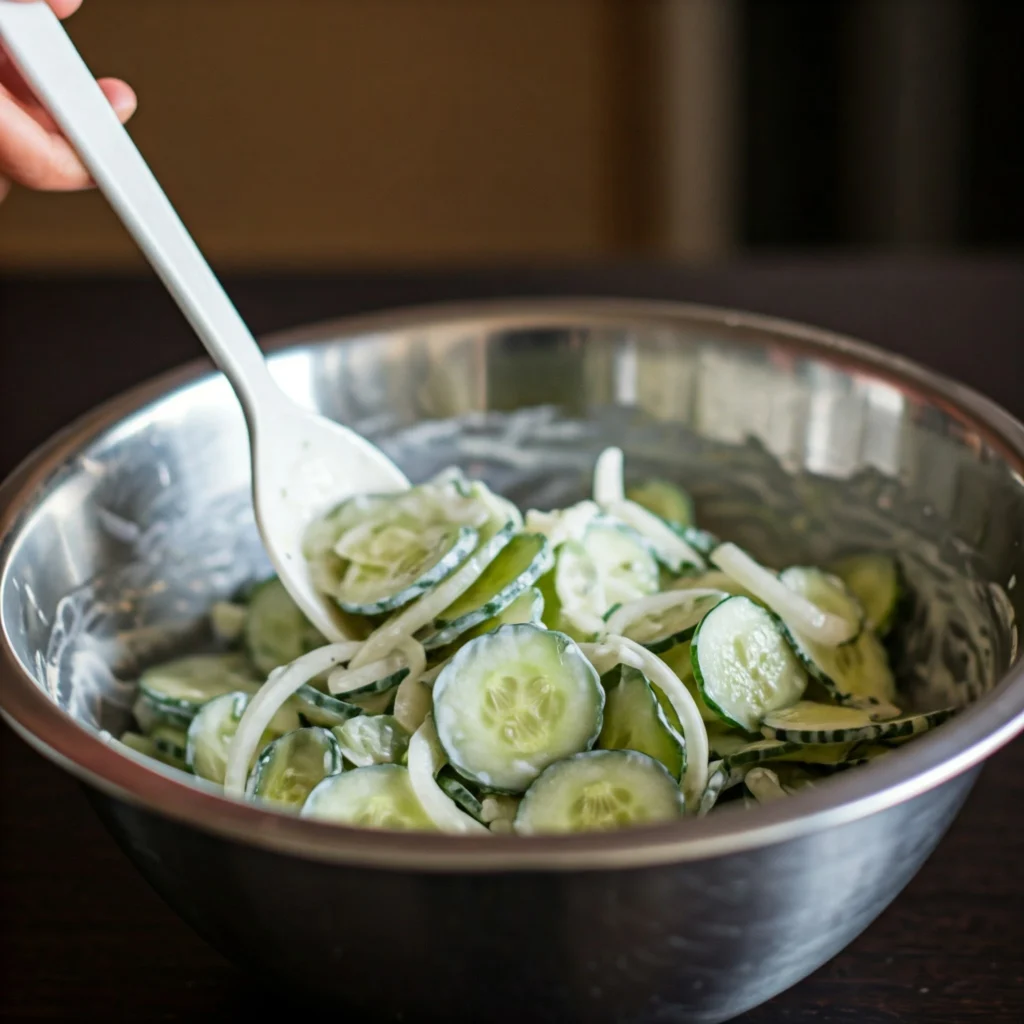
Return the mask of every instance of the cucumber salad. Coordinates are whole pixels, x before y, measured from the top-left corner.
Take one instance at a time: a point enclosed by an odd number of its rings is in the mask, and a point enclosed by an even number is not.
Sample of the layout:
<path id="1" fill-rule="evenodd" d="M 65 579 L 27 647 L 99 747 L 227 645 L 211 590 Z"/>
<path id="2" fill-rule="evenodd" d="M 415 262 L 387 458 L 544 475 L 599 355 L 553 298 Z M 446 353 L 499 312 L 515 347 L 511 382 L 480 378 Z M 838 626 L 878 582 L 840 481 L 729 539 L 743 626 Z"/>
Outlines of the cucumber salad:
<path id="1" fill-rule="evenodd" d="M 903 715 L 886 645 L 902 604 L 902 579 L 895 559 L 867 552 L 828 566 L 764 567 L 740 548 L 697 527 L 690 497 L 670 481 L 651 480 L 625 488 L 622 451 L 610 447 L 596 461 L 592 498 L 562 510 L 526 512 L 454 468 L 403 492 L 352 497 L 309 527 L 303 547 L 317 588 L 336 601 L 348 639 L 330 644 L 310 625 L 276 578 L 256 585 L 236 601 L 214 605 L 209 619 L 220 648 L 151 667 L 139 678 L 133 729 L 120 742 L 222 788 L 226 793 L 331 822 L 373 828 L 526 835 L 612 829 L 707 814 L 719 804 L 775 801 L 885 753 L 942 722 L 952 711 Z"/>

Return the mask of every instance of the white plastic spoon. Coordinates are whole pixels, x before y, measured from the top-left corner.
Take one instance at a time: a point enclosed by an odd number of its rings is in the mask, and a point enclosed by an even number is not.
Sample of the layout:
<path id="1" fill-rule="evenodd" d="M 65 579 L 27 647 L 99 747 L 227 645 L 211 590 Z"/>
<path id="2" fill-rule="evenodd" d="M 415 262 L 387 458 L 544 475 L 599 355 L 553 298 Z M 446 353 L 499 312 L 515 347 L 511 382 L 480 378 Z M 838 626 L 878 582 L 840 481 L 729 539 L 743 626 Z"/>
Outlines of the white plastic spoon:
<path id="1" fill-rule="evenodd" d="M 11 58 L 64 133 L 234 389 L 243 407 L 250 435 L 254 502 L 257 522 L 270 560 L 291 596 L 319 630 L 332 642 L 348 639 L 343 620 L 331 602 L 315 590 L 300 546 L 306 525 L 342 499 L 354 493 L 396 491 L 409 485 L 404 475 L 381 451 L 351 430 L 295 405 L 273 381 L 258 345 L 195 244 L 55 15 L 46 4 L 0 1 L 0 35 Z"/>

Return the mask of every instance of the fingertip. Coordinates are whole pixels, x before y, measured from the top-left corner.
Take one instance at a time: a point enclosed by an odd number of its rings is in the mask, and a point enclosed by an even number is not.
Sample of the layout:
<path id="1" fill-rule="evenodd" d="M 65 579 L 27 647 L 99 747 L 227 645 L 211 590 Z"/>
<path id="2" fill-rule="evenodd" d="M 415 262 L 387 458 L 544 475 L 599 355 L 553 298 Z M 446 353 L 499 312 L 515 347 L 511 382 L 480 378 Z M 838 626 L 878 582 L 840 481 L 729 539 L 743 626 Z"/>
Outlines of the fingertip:
<path id="1" fill-rule="evenodd" d="M 47 0 L 48 4 L 59 18 L 63 19 L 71 15 L 81 6 L 82 0 Z M 32 2 L 32 0 L 21 0 L 21 2 Z"/>
<path id="2" fill-rule="evenodd" d="M 132 88 L 124 82 L 118 79 L 101 79 L 99 83 L 108 100 L 123 123 L 129 119 L 137 108 L 138 104 L 137 96 Z"/>
<path id="3" fill-rule="evenodd" d="M 62 19 L 66 18 L 72 14 L 80 7 L 82 0 L 48 0 L 49 4 L 57 16 Z"/>

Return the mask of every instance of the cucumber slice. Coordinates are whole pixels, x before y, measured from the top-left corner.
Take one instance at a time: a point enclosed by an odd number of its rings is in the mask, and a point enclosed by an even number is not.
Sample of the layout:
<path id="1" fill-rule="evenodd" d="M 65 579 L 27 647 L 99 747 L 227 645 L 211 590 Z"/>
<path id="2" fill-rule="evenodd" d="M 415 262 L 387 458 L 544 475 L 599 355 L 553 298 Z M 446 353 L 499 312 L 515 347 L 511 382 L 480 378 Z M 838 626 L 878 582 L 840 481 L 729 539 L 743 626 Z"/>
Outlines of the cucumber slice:
<path id="1" fill-rule="evenodd" d="M 844 762 L 838 767 L 849 767 L 863 765 L 892 752 L 898 746 L 900 741 L 888 741 L 882 742 L 862 742 L 853 745 Z"/>
<path id="2" fill-rule="evenodd" d="M 794 750 L 774 759 L 779 762 L 796 763 L 828 769 L 833 769 L 847 766 L 853 763 L 862 763 L 859 759 L 854 757 L 854 752 L 859 748 L 863 748 L 864 744 L 859 742 L 841 742 L 839 743 L 815 744 L 794 743 Z"/>
<path id="3" fill-rule="evenodd" d="M 139 696 L 152 711 L 156 722 L 164 722 L 186 726 L 208 701 L 223 694 L 235 691 L 255 692 L 260 686 L 246 658 L 241 653 L 194 655 L 178 658 L 146 670 L 139 679 Z"/>
<path id="4" fill-rule="evenodd" d="M 328 691 L 346 701 L 362 704 L 369 698 L 388 693 L 397 687 L 408 674 L 409 667 L 404 655 L 397 652 L 384 658 L 356 668 L 340 667 L 333 670 L 328 676 L 326 681 Z"/>
<path id="5" fill-rule="evenodd" d="M 147 735 L 146 735 L 129 730 L 122 733 L 119 739 L 120 743 L 136 752 L 151 758 L 157 758 L 157 748 L 155 742 Z"/>
<path id="6" fill-rule="evenodd" d="M 313 789 L 302 808 L 302 816 L 358 827 L 378 829 L 437 831 L 424 811 L 412 788 L 407 768 L 392 764 L 381 764 L 356 769 L 326 778 Z"/>
<path id="7" fill-rule="evenodd" d="M 591 521 L 581 542 L 566 541 L 559 550 L 555 570 L 555 590 L 561 607 L 560 622 L 570 634 L 584 640 L 604 631 L 603 616 L 610 608 L 656 592 L 660 586 L 657 563 L 644 541 L 634 529 L 604 517 Z"/>
<path id="8" fill-rule="evenodd" d="M 528 589 L 542 575 L 551 569 L 555 559 L 546 538 L 538 534 L 521 533 L 511 538 L 477 580 L 454 602 L 440 614 L 422 642 L 428 651 L 451 643 L 469 629 L 497 616 Z"/>
<path id="9" fill-rule="evenodd" d="M 680 530 L 680 534 L 687 544 L 703 557 L 708 558 L 712 552 L 721 543 L 720 539 L 709 531 L 692 526 L 686 526 Z"/>
<path id="10" fill-rule="evenodd" d="M 609 504 L 605 509 L 608 513 L 633 529 L 640 535 L 661 564 L 673 573 L 679 574 L 689 570 L 701 570 L 705 568 L 704 558 L 683 539 L 680 533 L 659 517 L 634 502 L 628 500 Z"/>
<path id="11" fill-rule="evenodd" d="M 692 665 L 691 642 L 687 641 L 660 653 L 659 656 L 681 681 L 697 705 L 702 721 L 711 726 L 723 726 L 722 718 L 707 705 L 696 681 Z M 674 709 L 669 713 L 671 705 L 655 685 L 655 691 L 673 726 L 679 728 Z"/>
<path id="12" fill-rule="evenodd" d="M 627 488 L 625 496 L 675 527 L 688 527 L 694 523 L 694 506 L 691 498 L 683 489 L 668 481 L 655 478 Z"/>
<path id="13" fill-rule="evenodd" d="M 663 764 L 677 782 L 681 778 L 685 765 L 685 744 L 679 732 L 670 725 L 649 681 L 636 669 L 623 665 L 619 682 L 607 692 L 603 726 L 596 745 L 599 749 L 614 750 L 635 750 L 648 755 Z"/>
<path id="14" fill-rule="evenodd" d="M 299 728 L 272 741 L 259 755 L 248 785 L 247 794 L 274 803 L 296 808 L 302 807 L 310 793 L 324 778 L 342 772 L 342 751 L 332 733 L 322 728 Z"/>
<path id="15" fill-rule="evenodd" d="M 277 668 L 288 664 L 309 651 L 324 645 L 327 641 L 308 620 L 292 599 L 279 579 L 274 577 L 258 585 L 251 593 L 244 628 L 244 644 L 252 662 L 264 677 Z"/>
<path id="16" fill-rule="evenodd" d="M 437 783 L 446 796 L 454 802 L 466 813 L 482 824 L 490 824 L 484 817 L 483 803 L 458 776 L 450 766 L 446 765 L 441 771 L 436 778 Z"/>
<path id="17" fill-rule="evenodd" d="M 876 723 L 879 730 L 877 738 L 886 744 L 897 746 L 945 722 L 956 713 L 955 708 L 946 708 L 920 714 L 905 716 Z"/>
<path id="18" fill-rule="evenodd" d="M 601 730 L 604 693 L 595 670 L 569 636 L 528 624 L 504 626 L 465 645 L 439 674 L 433 690 L 434 717 L 440 742 L 452 766 L 464 777 L 497 791 L 522 792 L 551 762 L 590 748 Z"/>
<path id="19" fill-rule="evenodd" d="M 730 770 L 723 760 L 717 760 L 710 763 L 708 767 L 708 778 L 698 806 L 697 817 L 704 817 L 713 809 L 722 793 L 732 784 Z"/>
<path id="20" fill-rule="evenodd" d="M 683 799 L 677 784 L 662 764 L 645 754 L 630 750 L 597 750 L 578 754 L 550 765 L 529 788 L 520 805 L 515 820 L 515 831 L 525 835 L 608 830 L 672 820 L 683 814 Z"/>
<path id="21" fill-rule="evenodd" d="M 764 608 L 744 597 L 730 597 L 713 608 L 702 620 L 692 642 L 691 656 L 696 680 L 707 705 L 725 720 L 749 732 L 757 732 L 767 712 L 791 705 L 800 699 L 807 685 L 807 675 L 788 643 L 778 620 Z"/>
<path id="22" fill-rule="evenodd" d="M 649 548 L 639 533 L 627 525 L 603 517 L 591 522 L 584 535 L 582 545 L 597 570 L 606 604 L 602 614 L 612 605 L 624 603 L 657 591 L 659 584 L 658 565 Z"/>
<path id="23" fill-rule="evenodd" d="M 840 578 L 813 567 L 796 566 L 784 570 L 779 577 L 780 581 L 791 590 L 797 593 L 823 611 L 839 617 L 848 624 L 850 636 L 844 643 L 854 643 L 865 625 L 864 611 L 854 595 L 847 588 Z"/>
<path id="24" fill-rule="evenodd" d="M 887 636 L 895 623 L 904 592 L 902 575 L 895 559 L 883 554 L 862 554 L 848 557 L 835 564 L 834 571 L 856 597 L 864 610 L 867 623 L 881 637 Z"/>
<path id="25" fill-rule="evenodd" d="M 607 617 L 607 631 L 612 634 L 625 636 L 638 642 L 654 653 L 660 653 L 691 639 L 697 626 L 706 613 L 728 596 L 725 592 L 693 589 L 672 591 L 652 595 L 620 606 Z"/>
<path id="26" fill-rule="evenodd" d="M 814 569 L 786 569 L 780 578 L 787 587 L 811 602 L 816 607 L 850 625 L 854 622 L 853 615 L 859 615 L 860 628 L 852 639 L 838 646 L 834 646 L 813 641 L 787 621 L 786 627 L 795 650 L 811 675 L 825 686 L 828 691 L 844 702 L 869 703 L 880 707 L 893 701 L 896 694 L 896 686 L 886 651 L 877 636 L 863 621 L 863 610 L 839 578 Z"/>
<path id="27" fill-rule="evenodd" d="M 877 738 L 882 724 L 874 722 L 863 710 L 835 705 L 822 704 L 814 701 L 800 701 L 790 706 L 776 710 L 764 716 L 761 732 L 768 738 L 807 744 L 838 744 Z"/>
<path id="28" fill-rule="evenodd" d="M 306 683 L 298 689 L 288 704 L 311 725 L 327 728 L 343 724 L 352 718 L 364 714 L 364 708 L 323 692 Z"/>
<path id="29" fill-rule="evenodd" d="M 218 601 L 212 605 L 209 613 L 211 629 L 216 638 L 228 644 L 233 644 L 243 637 L 248 616 L 248 609 L 246 605 L 229 601 Z"/>
<path id="30" fill-rule="evenodd" d="M 376 764 L 401 762 L 407 751 L 410 735 L 392 715 L 365 715 L 349 719 L 345 724 L 333 728 L 334 735 L 346 760 L 357 767 L 365 767 Z"/>
<path id="31" fill-rule="evenodd" d="M 558 596 L 556 587 L 557 555 L 556 558 L 556 569 L 544 574 L 537 582 L 537 589 L 541 595 L 543 603 L 541 622 L 549 629 L 563 629 L 561 610 L 561 602 Z"/>
<path id="32" fill-rule="evenodd" d="M 550 628 L 563 630 L 575 639 L 583 640 L 598 636 L 604 629 L 603 613 L 609 603 L 603 591 L 597 566 L 581 543 L 576 541 L 566 541 L 558 551 L 554 576 L 554 590 L 557 601 L 558 615 L 554 620 L 546 619 Z M 545 600 L 546 610 L 554 607 Z"/>
<path id="33" fill-rule="evenodd" d="M 186 761 L 189 769 L 198 776 L 223 785 L 232 740 L 251 697 L 248 692 L 231 692 L 217 697 L 205 704 L 189 725 L 187 737 Z M 298 715 L 286 705 L 279 710 L 258 743 L 252 759 L 253 764 L 263 748 L 279 736 L 299 728 Z"/>
<path id="34" fill-rule="evenodd" d="M 396 495 L 370 495 L 356 495 L 345 500 L 328 513 L 310 524 L 303 537 L 302 551 L 307 560 L 314 561 L 335 554 L 335 547 L 344 533 L 374 516 L 381 517 L 389 514 L 389 510 L 397 510 Z"/>
<path id="35" fill-rule="evenodd" d="M 799 745 L 794 742 L 788 742 L 772 739 L 765 739 L 748 744 L 734 751 L 723 759 L 730 770 L 767 761 L 775 760 L 799 751 Z"/>
<path id="36" fill-rule="evenodd" d="M 423 527 L 415 523 L 370 521 L 347 533 L 339 543 L 350 561 L 334 598 L 342 609 L 353 614 L 376 615 L 396 609 L 410 602 L 452 574 L 477 546 L 478 532 L 470 527 L 436 526 Z"/>
<path id="37" fill-rule="evenodd" d="M 154 756 L 165 764 L 183 771 L 189 771 L 187 760 L 187 735 L 184 729 L 165 724 L 156 727 L 150 734 L 149 738 L 154 748 Z"/>
<path id="38" fill-rule="evenodd" d="M 148 736 L 155 728 L 164 723 L 186 728 L 190 720 L 177 713 L 165 711 L 149 702 L 143 695 L 138 695 L 132 705 L 132 714 L 135 721 L 142 733 Z"/>
<path id="39" fill-rule="evenodd" d="M 760 738 L 758 734 L 749 734 L 731 727 L 724 722 L 716 714 L 714 723 L 709 723 L 707 730 L 710 755 L 723 760 L 754 743 Z"/>
<path id="40" fill-rule="evenodd" d="M 493 631 L 502 625 L 525 624 L 541 625 L 544 608 L 544 598 L 537 587 L 530 587 L 499 613 L 464 632 L 454 641 L 444 647 L 433 650 L 431 654 L 432 661 L 438 665 L 446 661 L 470 641 Z"/>

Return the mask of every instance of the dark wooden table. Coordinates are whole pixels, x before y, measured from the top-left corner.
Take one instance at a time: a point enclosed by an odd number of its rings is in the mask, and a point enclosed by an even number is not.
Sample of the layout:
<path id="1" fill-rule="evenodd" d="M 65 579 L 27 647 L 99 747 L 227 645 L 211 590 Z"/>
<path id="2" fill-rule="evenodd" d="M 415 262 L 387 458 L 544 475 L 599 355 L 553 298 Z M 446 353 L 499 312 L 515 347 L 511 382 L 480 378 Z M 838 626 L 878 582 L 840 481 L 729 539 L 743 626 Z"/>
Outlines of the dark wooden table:
<path id="1" fill-rule="evenodd" d="M 77 784 L 0 727 L 0 1020 L 40 1017 L 81 1020 L 96 1017 L 177 1020 L 254 1018 L 283 1011 L 277 998 L 221 958 L 190 931 L 143 882 L 95 820 Z M 292 277 L 234 280 L 228 287 L 257 333 L 376 307 L 472 297 L 563 293 L 646 296 L 725 304 L 796 318 L 839 329 L 903 352 L 982 390 L 1024 417 L 1024 263 L 1002 260 L 932 263 L 768 260 L 703 271 L 657 266 Z M 806 981 L 743 1018 L 745 1024 L 784 1022 L 1024 1022 L 1024 743 L 1018 742 L 993 757 L 967 806 L 933 857 L 893 905 L 851 946 Z M 147 376 L 195 357 L 200 348 L 160 288 L 149 280 L 6 280 L 0 289 L 0 474 L 72 417 Z"/>

